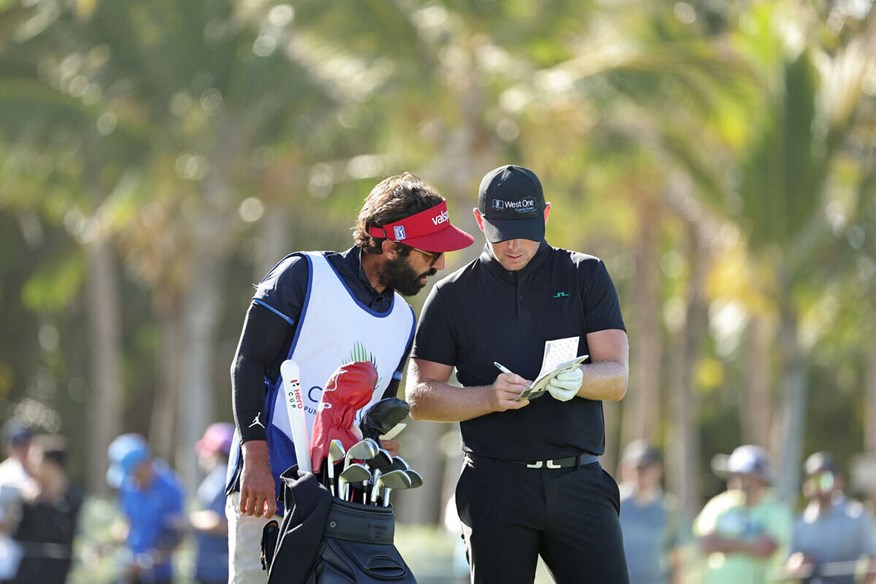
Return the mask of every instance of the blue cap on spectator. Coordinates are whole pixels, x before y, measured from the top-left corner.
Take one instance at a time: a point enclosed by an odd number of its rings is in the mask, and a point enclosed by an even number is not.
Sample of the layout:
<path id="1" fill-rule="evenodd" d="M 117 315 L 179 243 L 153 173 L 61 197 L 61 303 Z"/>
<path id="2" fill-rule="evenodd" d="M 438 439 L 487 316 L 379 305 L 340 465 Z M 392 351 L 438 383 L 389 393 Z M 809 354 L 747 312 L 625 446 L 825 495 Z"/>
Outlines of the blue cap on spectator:
<path id="1" fill-rule="evenodd" d="M 3 439 L 5 443 L 14 446 L 21 446 L 31 441 L 33 433 L 30 427 L 23 423 L 17 420 L 8 420 L 3 427 Z"/>
<path id="2" fill-rule="evenodd" d="M 108 449 L 109 468 L 107 472 L 107 481 L 114 488 L 119 488 L 126 478 L 130 476 L 140 463 L 148 459 L 150 455 L 148 445 L 142 435 L 130 433 L 118 436 L 110 445 Z"/>

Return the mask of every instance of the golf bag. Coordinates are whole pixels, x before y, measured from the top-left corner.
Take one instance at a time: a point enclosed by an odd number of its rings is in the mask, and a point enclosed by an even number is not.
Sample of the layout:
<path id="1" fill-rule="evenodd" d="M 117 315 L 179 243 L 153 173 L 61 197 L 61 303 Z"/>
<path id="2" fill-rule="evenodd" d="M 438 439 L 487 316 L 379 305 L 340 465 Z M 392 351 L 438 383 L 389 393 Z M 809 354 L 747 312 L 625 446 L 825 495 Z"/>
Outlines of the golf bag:
<path id="1" fill-rule="evenodd" d="M 262 549 L 265 565 L 268 570 L 268 584 L 377 584 L 387 582 L 402 584 L 416 584 L 416 580 L 394 545 L 394 517 L 392 507 L 373 506 L 350 502 L 332 497 L 327 488 L 319 482 L 313 474 L 298 472 L 297 467 L 291 467 L 281 477 L 284 490 L 283 497 L 286 513 L 280 525 L 268 523 L 263 534 Z"/>

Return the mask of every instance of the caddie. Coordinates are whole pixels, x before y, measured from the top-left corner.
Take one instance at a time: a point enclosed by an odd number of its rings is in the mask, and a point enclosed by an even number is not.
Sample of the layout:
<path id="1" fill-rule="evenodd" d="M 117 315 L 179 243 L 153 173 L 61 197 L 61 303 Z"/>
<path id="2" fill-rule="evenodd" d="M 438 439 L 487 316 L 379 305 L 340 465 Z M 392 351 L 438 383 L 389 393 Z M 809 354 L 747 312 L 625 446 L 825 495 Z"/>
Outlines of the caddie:
<path id="1" fill-rule="evenodd" d="M 231 370 L 234 415 L 236 431 L 229 464 L 226 513 L 229 523 L 230 583 L 264 583 L 268 578 L 259 561 L 262 526 L 277 512 L 280 473 L 297 463 L 279 374 L 281 362 L 291 358 L 298 362 L 308 422 L 311 429 L 324 384 L 340 365 L 356 361 L 371 361 L 377 368 L 378 382 L 370 404 L 396 394 L 412 341 L 415 322 L 413 310 L 401 297 L 415 295 L 445 264 L 444 253 L 466 248 L 474 238 L 451 224 L 445 199 L 432 187 L 410 172 L 384 179 L 366 197 L 353 230 L 354 247 L 342 252 L 296 252 L 285 257 L 261 280 L 249 307 Z"/>

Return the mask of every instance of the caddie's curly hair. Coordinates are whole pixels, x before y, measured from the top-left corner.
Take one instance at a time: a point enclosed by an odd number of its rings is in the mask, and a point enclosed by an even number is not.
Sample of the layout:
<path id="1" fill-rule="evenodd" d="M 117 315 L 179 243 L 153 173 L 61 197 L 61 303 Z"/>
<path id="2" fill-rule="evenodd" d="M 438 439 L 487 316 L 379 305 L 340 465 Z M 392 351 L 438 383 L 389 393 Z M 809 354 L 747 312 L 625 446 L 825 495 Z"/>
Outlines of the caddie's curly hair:
<path id="1" fill-rule="evenodd" d="M 369 235 L 368 230 L 371 226 L 381 227 L 435 206 L 445 199 L 436 190 L 411 172 L 404 173 L 386 178 L 376 185 L 365 199 L 355 225 L 352 229 L 355 245 L 361 248 L 366 254 L 382 254 L 381 244 L 384 238 L 376 238 Z"/>

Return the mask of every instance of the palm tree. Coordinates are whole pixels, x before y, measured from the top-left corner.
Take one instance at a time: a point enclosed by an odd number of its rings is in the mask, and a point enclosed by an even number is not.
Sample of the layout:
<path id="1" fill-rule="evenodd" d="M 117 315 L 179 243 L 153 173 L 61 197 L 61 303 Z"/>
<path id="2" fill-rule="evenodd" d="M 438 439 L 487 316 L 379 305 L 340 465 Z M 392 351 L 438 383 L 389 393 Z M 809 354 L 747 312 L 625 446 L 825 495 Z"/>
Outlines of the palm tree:
<path id="1" fill-rule="evenodd" d="M 57 65 L 69 47 L 68 36 L 62 32 L 72 24 L 71 14 L 33 8 L 8 8 L 0 14 L 6 35 L 0 66 L 4 72 L 0 86 L 0 101 L 3 105 L 0 130 L 13 155 L 10 160 L 27 160 L 21 172 L 11 171 L 3 196 L 20 210 L 32 209 L 50 222 L 66 222 L 68 232 L 82 248 L 73 247 L 67 262 L 75 274 L 85 265 L 85 271 L 66 292 L 66 303 L 72 303 L 80 286 L 85 283 L 90 326 L 93 394 L 89 398 L 86 414 L 94 431 L 87 434 L 88 486 L 96 491 L 104 490 L 105 448 L 121 428 L 122 374 L 120 308 L 116 259 L 111 241 L 117 225 L 114 219 L 116 204 L 111 195 L 126 181 L 129 161 L 137 158 L 145 147 L 138 128 L 104 118 L 104 111 L 95 104 L 89 86 L 80 84 Z M 37 20 L 43 26 L 35 31 L 33 25 Z M 24 194 L 16 202 L 8 198 Z"/>
<path id="2" fill-rule="evenodd" d="M 740 166 L 738 221 L 745 227 L 750 252 L 765 279 L 762 283 L 778 313 L 777 349 L 780 366 L 779 385 L 781 389 L 779 435 L 773 451 L 780 454 L 780 494 L 785 501 L 794 500 L 798 490 L 798 470 L 801 463 L 808 387 L 804 364 L 806 352 L 800 341 L 800 320 L 805 308 L 801 294 L 810 286 L 817 286 L 821 276 L 808 259 L 826 230 L 822 212 L 837 162 L 848 147 L 861 97 L 862 80 L 867 70 L 867 46 L 873 42 L 866 26 L 848 38 L 830 37 L 822 27 L 820 16 L 794 5 L 763 5 L 757 12 L 760 35 L 750 39 L 752 47 L 772 43 L 785 46 L 763 60 L 768 108 L 764 117 L 752 121 L 759 130 Z M 799 24 L 797 29 L 822 38 L 833 38 L 837 45 L 832 48 L 814 43 L 798 48 L 783 44 L 784 38 L 767 38 L 778 19 Z"/>

